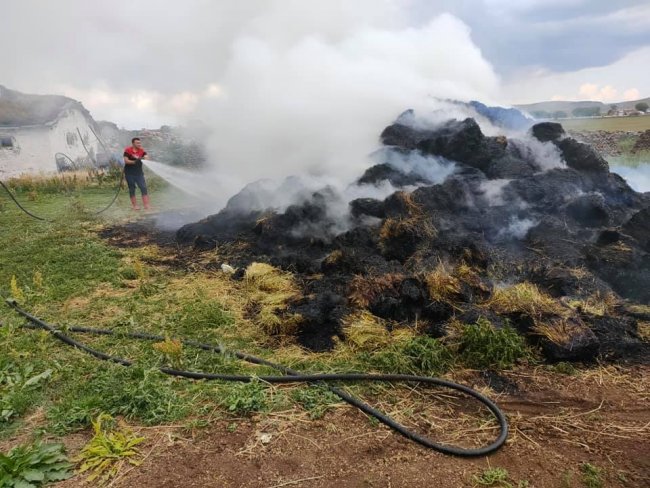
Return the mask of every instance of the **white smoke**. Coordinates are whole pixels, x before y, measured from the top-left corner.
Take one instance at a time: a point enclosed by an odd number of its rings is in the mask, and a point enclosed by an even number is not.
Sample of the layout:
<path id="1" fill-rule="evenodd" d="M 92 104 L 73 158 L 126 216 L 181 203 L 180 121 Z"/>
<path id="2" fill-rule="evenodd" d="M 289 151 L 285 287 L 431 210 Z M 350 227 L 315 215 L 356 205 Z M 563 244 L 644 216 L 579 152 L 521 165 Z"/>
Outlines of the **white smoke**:
<path id="1" fill-rule="evenodd" d="M 383 148 L 372 154 L 372 161 L 377 164 L 386 163 L 398 170 L 406 175 L 414 175 L 427 180 L 433 184 L 438 184 L 442 182 L 455 171 L 456 167 L 454 163 L 444 158 L 430 155 L 424 155 L 416 151 L 405 153 L 388 148 Z"/>
<path id="2" fill-rule="evenodd" d="M 487 201 L 489 206 L 499 206 L 504 205 L 503 192 L 504 188 L 513 180 L 507 179 L 496 179 L 492 180 L 487 180 L 482 182 L 479 188 L 482 192 L 483 196 Z"/>
<path id="3" fill-rule="evenodd" d="M 407 108 L 432 112 L 440 103 L 437 97 L 459 99 L 491 99 L 499 89 L 497 79 L 491 67 L 471 40 L 469 29 L 452 15 L 442 15 L 419 27 L 380 26 L 367 19 L 368 3 L 347 2 L 345 25 L 356 26 L 336 36 L 322 35 L 328 21 L 339 23 L 341 19 L 330 17 L 318 19 L 305 15 L 296 2 L 277 4 L 277 11 L 268 12 L 256 21 L 258 25 L 269 25 L 267 29 L 234 38 L 224 74 L 219 83 L 223 94 L 204 107 L 201 114 L 215 130 L 209 142 L 210 153 L 219 171 L 236 174 L 245 181 L 296 174 L 326 175 L 335 178 L 344 184 L 359 176 L 368 163 L 367 156 L 378 144 L 378 135 L 397 115 Z M 392 8 L 395 2 L 373 2 L 372 10 Z M 291 28 L 291 36 L 284 32 Z"/>
<path id="4" fill-rule="evenodd" d="M 618 165 L 620 166 L 611 166 L 610 171 L 616 173 L 623 177 L 634 190 L 640 192 L 650 192 L 650 163 L 646 163 L 635 167 Z"/>
<path id="5" fill-rule="evenodd" d="M 528 231 L 540 222 L 527 218 L 522 219 L 512 216 L 509 221 L 508 226 L 500 230 L 498 234 L 499 237 L 513 237 L 519 239 L 523 239 L 526 235 Z"/>
<path id="6" fill-rule="evenodd" d="M 509 140 L 509 144 L 516 145 L 524 158 L 536 162 L 539 167 L 544 171 L 556 168 L 562 168 L 566 166 L 559 148 L 551 142 L 541 142 L 530 134 L 520 134 L 518 139 Z"/>

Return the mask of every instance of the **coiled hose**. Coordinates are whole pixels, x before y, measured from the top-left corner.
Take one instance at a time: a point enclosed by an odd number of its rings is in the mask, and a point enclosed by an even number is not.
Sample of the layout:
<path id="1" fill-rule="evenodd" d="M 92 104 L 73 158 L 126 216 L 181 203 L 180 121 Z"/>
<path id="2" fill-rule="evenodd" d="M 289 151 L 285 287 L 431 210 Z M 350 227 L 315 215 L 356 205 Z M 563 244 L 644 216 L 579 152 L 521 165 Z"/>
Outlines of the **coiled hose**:
<path id="1" fill-rule="evenodd" d="M 169 375 L 195 379 L 249 382 L 255 379 L 270 383 L 287 383 L 304 382 L 316 384 L 326 384 L 327 388 L 346 402 L 354 406 L 409 439 L 426 447 L 446 454 L 463 457 L 471 457 L 488 455 L 498 450 L 505 443 L 508 433 L 508 424 L 504 414 L 491 400 L 471 388 L 449 381 L 432 377 L 396 374 L 306 374 L 252 355 L 235 351 L 227 351 L 239 359 L 253 364 L 267 366 L 284 374 L 279 376 L 256 376 L 216 374 L 186 371 L 160 367 L 161 372 Z M 325 383 L 341 381 L 348 382 L 390 382 L 421 383 L 449 388 L 469 395 L 484 405 L 498 421 L 500 432 L 496 440 L 487 446 L 476 448 L 465 448 L 437 443 L 408 429 L 404 426 L 366 403 L 338 388 Z M 127 367 L 133 365 L 131 361 L 101 352 L 71 338 L 55 327 L 21 309 L 14 300 L 8 299 L 7 303 L 34 325 L 29 327 L 44 329 L 64 343 L 81 350 L 99 359 L 113 362 Z M 139 332 L 119 333 L 110 330 L 79 327 L 69 327 L 66 331 L 99 335 L 114 335 L 141 340 L 156 341 L 166 340 L 162 336 Z M 183 340 L 184 345 L 224 355 L 224 349 L 219 346 Z"/>

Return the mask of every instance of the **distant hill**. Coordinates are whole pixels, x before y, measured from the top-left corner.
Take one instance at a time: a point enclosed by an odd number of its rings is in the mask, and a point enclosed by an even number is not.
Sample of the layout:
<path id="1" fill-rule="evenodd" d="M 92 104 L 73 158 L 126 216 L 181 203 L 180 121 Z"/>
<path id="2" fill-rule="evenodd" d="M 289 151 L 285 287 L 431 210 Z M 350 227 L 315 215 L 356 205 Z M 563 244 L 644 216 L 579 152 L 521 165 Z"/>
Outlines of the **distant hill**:
<path id="1" fill-rule="evenodd" d="M 39 95 L 25 94 L 18 91 L 12 90 L 0 85 L 0 127 L 15 127 L 45 124 L 54 120 L 66 107 L 75 106 L 87 114 L 86 110 L 79 102 L 67 97 L 56 95 Z"/>
<path id="2" fill-rule="evenodd" d="M 516 108 L 531 114 L 534 112 L 555 112 L 562 111 L 571 116 L 572 111 L 577 108 L 599 108 L 602 113 L 606 113 L 612 105 L 616 105 L 620 110 L 634 109 L 635 105 L 640 102 L 647 102 L 650 106 L 650 97 L 643 99 L 611 103 L 605 103 L 598 101 L 548 101 L 529 104 L 515 105 Z"/>

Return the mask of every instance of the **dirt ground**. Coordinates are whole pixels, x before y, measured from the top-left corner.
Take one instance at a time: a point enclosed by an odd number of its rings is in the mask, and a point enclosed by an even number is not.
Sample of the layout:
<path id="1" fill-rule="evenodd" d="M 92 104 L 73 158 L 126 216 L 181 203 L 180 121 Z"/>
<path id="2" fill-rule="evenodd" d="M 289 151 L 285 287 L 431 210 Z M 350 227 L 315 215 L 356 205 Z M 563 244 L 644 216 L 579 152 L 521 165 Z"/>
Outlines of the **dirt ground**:
<path id="1" fill-rule="evenodd" d="M 626 487 L 650 487 L 650 368 L 645 366 L 621 368 L 609 366 L 583 370 L 572 376 L 550 372 L 542 367 L 527 372 L 522 370 L 502 374 L 514 386 L 515 394 L 490 394 L 508 415 L 511 429 L 508 442 L 500 451 L 489 457 L 467 459 L 450 457 L 423 448 L 381 426 L 373 425 L 362 413 L 343 405 L 316 421 L 295 412 L 277 413 L 245 419 L 218 420 L 206 428 L 193 431 L 176 426 L 144 428 L 140 432 L 148 438 L 142 448 L 143 462 L 139 467 L 125 467 L 109 486 L 118 487 L 306 487 L 458 487 L 479 486 L 472 477 L 491 467 L 506 468 L 512 487 L 562 488 L 587 486 Z M 602 484 L 586 485 L 581 470 L 584 462 L 602 469 Z M 87 434 L 70 436 L 66 441 L 71 452 L 78 450 Z M 88 486 L 80 477 L 59 484 L 61 488 Z M 483 388 L 480 375 L 469 373 L 464 383 Z"/>

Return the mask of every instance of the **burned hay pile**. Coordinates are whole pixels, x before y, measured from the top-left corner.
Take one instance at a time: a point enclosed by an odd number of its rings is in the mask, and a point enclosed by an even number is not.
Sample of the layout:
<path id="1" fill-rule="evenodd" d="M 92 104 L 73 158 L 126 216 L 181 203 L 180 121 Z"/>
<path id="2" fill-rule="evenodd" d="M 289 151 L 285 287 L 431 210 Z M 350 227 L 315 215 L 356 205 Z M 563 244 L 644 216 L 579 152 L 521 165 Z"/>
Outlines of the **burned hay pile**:
<path id="1" fill-rule="evenodd" d="M 240 250 L 227 255 L 229 262 L 242 270 L 236 278 L 253 262 L 264 262 L 293 273 L 301 292 L 292 296 L 287 311 L 300 344 L 318 351 L 332 347 L 337 337 L 345 341 L 351 317 L 370 313 L 390 332 L 402 328 L 440 338 L 453 332 L 454 324 L 473 324 L 487 320 L 497 328 L 509 323 L 532 344 L 539 346 L 548 361 L 601 359 L 621 361 L 648 361 L 649 347 L 639 336 L 638 324 L 650 320 L 646 304 L 650 302 L 650 194 L 635 193 L 620 176 L 609 171 L 608 163 L 594 149 L 567 136 L 559 123 L 540 123 L 521 139 L 485 136 L 473 118 L 430 126 L 419 123 L 410 110 L 382 132 L 381 162 L 370 168 L 353 184 L 360 188 L 392 188 L 385 198 L 360 197 L 348 201 L 334 188 L 298 193 L 293 204 L 280 210 L 264 205 L 264 198 L 253 184 L 234 197 L 220 213 L 178 229 L 177 240 L 199 247 Z"/>

